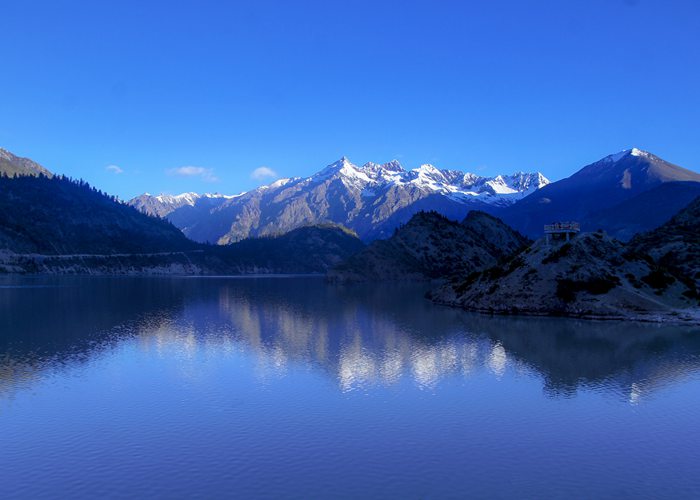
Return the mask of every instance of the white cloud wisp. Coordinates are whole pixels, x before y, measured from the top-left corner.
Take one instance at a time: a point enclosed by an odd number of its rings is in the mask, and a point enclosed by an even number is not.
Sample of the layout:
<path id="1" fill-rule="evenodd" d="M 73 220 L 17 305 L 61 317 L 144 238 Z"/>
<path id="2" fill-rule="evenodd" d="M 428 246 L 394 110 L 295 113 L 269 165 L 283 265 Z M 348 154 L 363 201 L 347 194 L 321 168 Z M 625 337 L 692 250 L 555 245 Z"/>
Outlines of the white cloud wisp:
<path id="1" fill-rule="evenodd" d="M 183 167 L 172 168 L 167 171 L 168 175 L 176 176 L 195 177 L 199 177 L 206 182 L 218 182 L 219 178 L 214 175 L 214 169 L 194 166 L 181 166 Z"/>

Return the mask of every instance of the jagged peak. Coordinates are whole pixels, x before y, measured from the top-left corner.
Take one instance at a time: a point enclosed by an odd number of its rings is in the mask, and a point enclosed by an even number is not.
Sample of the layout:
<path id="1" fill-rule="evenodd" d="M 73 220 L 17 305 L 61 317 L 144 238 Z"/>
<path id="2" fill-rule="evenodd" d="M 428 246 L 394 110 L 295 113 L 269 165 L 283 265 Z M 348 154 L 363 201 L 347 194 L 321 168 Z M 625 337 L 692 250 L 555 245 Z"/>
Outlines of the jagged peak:
<path id="1" fill-rule="evenodd" d="M 370 161 L 362 165 L 361 169 L 364 170 L 372 170 L 382 168 L 381 164 Z"/>
<path id="2" fill-rule="evenodd" d="M 319 181 L 330 177 L 339 172 L 345 171 L 349 171 L 358 170 L 358 167 L 356 165 L 352 164 L 348 157 L 342 156 L 340 159 L 328 165 L 323 169 L 310 177 L 309 180 Z"/>
<path id="3" fill-rule="evenodd" d="M 354 168 L 358 168 L 346 156 L 342 156 L 341 158 L 334 162 L 326 166 L 320 173 L 330 171 L 334 171 L 349 167 Z"/>
<path id="4" fill-rule="evenodd" d="M 364 164 L 360 169 L 366 171 L 380 171 L 399 172 L 404 171 L 403 167 L 398 160 L 392 160 L 382 164 L 370 161 Z"/>
<path id="5" fill-rule="evenodd" d="M 399 161 L 395 159 L 394 159 L 390 161 L 382 165 L 382 166 L 385 170 L 394 171 L 404 171 L 403 167 Z"/>

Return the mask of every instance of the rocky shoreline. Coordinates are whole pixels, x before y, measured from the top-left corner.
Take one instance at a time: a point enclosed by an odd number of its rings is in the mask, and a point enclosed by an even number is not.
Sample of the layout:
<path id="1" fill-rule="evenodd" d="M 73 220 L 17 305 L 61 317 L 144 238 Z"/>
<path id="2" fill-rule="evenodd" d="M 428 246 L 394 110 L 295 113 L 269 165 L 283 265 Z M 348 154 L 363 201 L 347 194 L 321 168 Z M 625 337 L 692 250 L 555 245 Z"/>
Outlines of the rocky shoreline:
<path id="1" fill-rule="evenodd" d="M 656 264 L 650 257 L 636 253 L 621 243 L 598 232 L 582 234 L 569 243 L 548 245 L 542 239 L 503 264 L 458 280 L 453 279 L 430 292 L 428 297 L 436 303 L 488 314 L 551 316 L 563 316 L 580 318 L 656 322 L 700 323 L 700 302 L 693 280 L 681 278 Z"/>

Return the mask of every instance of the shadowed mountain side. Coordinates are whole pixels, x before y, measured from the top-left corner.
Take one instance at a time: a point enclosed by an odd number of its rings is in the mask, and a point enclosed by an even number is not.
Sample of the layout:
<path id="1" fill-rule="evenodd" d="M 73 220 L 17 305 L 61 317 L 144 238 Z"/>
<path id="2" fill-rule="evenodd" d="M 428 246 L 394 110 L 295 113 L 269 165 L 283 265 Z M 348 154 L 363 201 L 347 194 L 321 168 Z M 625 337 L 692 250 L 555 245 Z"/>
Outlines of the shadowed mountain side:
<path id="1" fill-rule="evenodd" d="M 396 229 L 409 222 L 413 216 L 421 212 L 435 212 L 453 221 L 463 220 L 471 211 L 476 210 L 488 213 L 497 209 L 497 207 L 477 200 L 459 201 L 437 194 L 433 194 L 421 199 L 417 200 L 409 205 L 398 209 L 386 218 L 383 222 L 376 224 L 370 220 L 363 222 L 363 229 L 366 235 L 366 240 L 371 241 L 390 238 L 394 233 Z"/>
<path id="2" fill-rule="evenodd" d="M 231 271 L 240 274 L 275 273 L 323 273 L 364 248 L 365 246 L 355 233 L 341 226 L 329 224 L 298 228 L 279 236 L 247 239 L 228 246 L 213 246 L 207 248 L 207 254 L 217 257 L 226 262 Z"/>
<path id="3" fill-rule="evenodd" d="M 700 197 L 698 197 L 669 221 L 656 229 L 649 232 L 638 235 L 630 242 L 630 246 L 637 252 L 650 254 L 660 265 L 670 268 L 677 274 L 695 280 L 696 286 L 700 287 Z"/>
<path id="4" fill-rule="evenodd" d="M 623 241 L 628 241 L 636 234 L 661 226 L 700 195 L 700 182 L 668 182 L 640 194 L 613 207 L 596 212 L 587 217 L 586 224 L 593 228 L 602 229 L 611 236 Z"/>
<path id="5" fill-rule="evenodd" d="M 630 251 L 621 243 L 608 237 L 603 233 L 583 233 L 569 243 L 548 245 L 540 240 L 504 264 L 447 284 L 432 292 L 431 297 L 438 302 L 481 312 L 510 314 L 558 315 L 658 321 L 665 320 L 700 322 L 697 292 L 693 283 L 674 276 L 654 264 L 650 258 Z"/>
<path id="6" fill-rule="evenodd" d="M 397 229 L 392 237 L 387 240 L 378 240 L 330 271 L 328 275 L 330 280 L 351 281 L 380 280 L 421 280 L 445 278 L 455 274 L 465 275 L 477 270 L 495 265 L 499 260 L 519 250 L 527 243 L 526 239 L 496 218 L 482 212 L 472 211 L 462 223 L 452 221 L 436 212 L 421 212 L 413 216 L 407 224 Z"/>

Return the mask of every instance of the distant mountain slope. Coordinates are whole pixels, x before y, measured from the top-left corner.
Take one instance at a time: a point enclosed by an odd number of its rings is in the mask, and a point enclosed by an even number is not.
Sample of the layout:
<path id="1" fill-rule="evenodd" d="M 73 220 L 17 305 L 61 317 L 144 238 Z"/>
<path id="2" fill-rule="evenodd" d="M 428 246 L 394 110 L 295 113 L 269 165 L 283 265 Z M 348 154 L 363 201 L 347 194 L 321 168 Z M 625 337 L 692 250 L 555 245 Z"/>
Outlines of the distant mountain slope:
<path id="1" fill-rule="evenodd" d="M 4 175 L 5 176 L 12 177 L 16 175 L 27 176 L 31 176 L 44 175 L 49 177 L 53 174 L 46 169 L 30 159 L 19 157 L 8 151 L 0 147 L 0 177 Z"/>
<path id="2" fill-rule="evenodd" d="M 518 250 L 526 244 L 527 240 L 497 219 L 482 212 L 472 211 L 463 223 L 454 222 L 435 212 L 421 212 L 414 215 L 407 224 L 397 229 L 390 239 L 376 241 L 329 272 L 329 279 L 344 281 L 406 280 L 444 278 L 457 274 L 465 275 L 477 270 L 495 265 L 500 259 Z"/>
<path id="3" fill-rule="evenodd" d="M 121 203 L 84 183 L 72 181 L 62 177 L 25 176 L 14 178 L 0 177 L 0 248 L 20 253 L 63 254 L 102 254 L 168 252 L 195 249 L 196 244 L 188 240 L 178 229 L 168 222 L 148 216 L 127 205 Z"/>
<path id="4" fill-rule="evenodd" d="M 657 267 L 644 256 L 630 251 L 626 246 L 601 232 L 581 234 L 570 242 L 549 246 L 541 239 L 506 263 L 443 286 L 430 294 L 435 301 L 481 312 L 505 314 L 562 315 L 572 316 L 648 320 L 674 319 L 700 322 L 697 291 L 694 286 Z"/>
<path id="5" fill-rule="evenodd" d="M 194 209 L 196 205 L 199 211 L 207 211 L 219 205 L 227 200 L 236 197 L 210 193 L 200 194 L 191 192 L 178 195 L 162 195 L 154 196 L 146 193 L 130 200 L 128 204 L 147 214 L 160 217 L 164 217 L 182 208 L 189 208 Z"/>
<path id="6" fill-rule="evenodd" d="M 149 213 L 164 215 L 196 241 L 226 244 L 249 237 L 282 233 L 305 225 L 329 222 L 341 224 L 357 232 L 362 239 L 369 240 L 390 236 L 396 226 L 406 222 L 418 211 L 435 209 L 461 219 L 472 209 L 493 206 L 507 206 L 550 182 L 539 173 L 524 173 L 488 178 L 453 170 L 440 170 L 429 164 L 407 171 L 396 161 L 383 164 L 368 163 L 361 167 L 353 164 L 345 157 L 310 177 L 283 179 L 235 197 L 214 199 L 200 197 L 179 206 L 171 198 L 143 195 L 129 202 Z"/>
<path id="7" fill-rule="evenodd" d="M 614 227 L 617 223 L 614 211 L 604 212 L 612 208 L 666 183 L 691 182 L 700 184 L 700 174 L 672 164 L 650 153 L 633 148 L 605 158 L 585 167 L 568 178 L 550 184 L 497 213 L 504 221 L 531 237 L 541 236 L 543 225 L 555 220 L 576 220 L 582 223 L 582 230 L 596 230 L 602 223 L 602 229 L 609 229 L 606 224 L 610 222 L 613 236 L 621 230 Z M 638 200 L 638 207 L 648 203 L 655 214 L 655 220 L 669 218 L 675 213 L 674 206 L 667 204 L 661 197 L 653 201 L 651 196 Z M 643 229 L 649 229 L 654 222 L 641 213 L 638 217 L 628 221 Z"/>
<path id="8" fill-rule="evenodd" d="M 630 246 L 640 253 L 646 253 L 650 255 L 660 264 L 674 270 L 678 274 L 694 280 L 700 289 L 700 197 L 698 197 L 669 221 L 656 229 L 649 232 L 638 235 L 630 242 Z"/>

